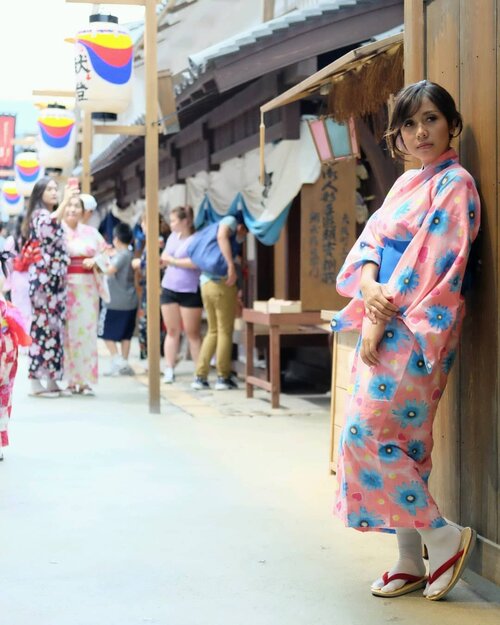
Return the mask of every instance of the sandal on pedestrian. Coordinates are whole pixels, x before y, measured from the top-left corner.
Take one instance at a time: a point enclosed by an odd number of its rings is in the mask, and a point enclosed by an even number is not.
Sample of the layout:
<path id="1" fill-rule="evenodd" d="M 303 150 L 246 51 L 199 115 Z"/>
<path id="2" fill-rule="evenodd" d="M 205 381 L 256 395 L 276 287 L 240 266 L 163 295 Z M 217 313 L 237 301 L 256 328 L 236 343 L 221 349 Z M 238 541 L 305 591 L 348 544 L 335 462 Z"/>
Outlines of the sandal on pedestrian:
<path id="1" fill-rule="evenodd" d="M 473 551 L 476 538 L 476 531 L 469 527 L 465 527 L 461 532 L 461 538 L 459 550 L 456 554 L 444 563 L 433 573 L 429 577 L 428 582 L 429 586 L 433 583 L 444 573 L 454 566 L 453 574 L 449 584 L 443 590 L 436 594 L 425 597 L 429 600 L 434 601 L 442 599 L 456 584 L 462 575 L 466 567 L 468 561 Z"/>
<path id="2" fill-rule="evenodd" d="M 28 394 L 30 397 L 51 398 L 59 398 L 61 395 L 59 391 L 58 391 L 39 390 L 41 391 L 33 391 Z"/>
<path id="3" fill-rule="evenodd" d="M 427 580 L 427 576 L 418 576 L 402 573 L 396 573 L 390 576 L 388 572 L 385 572 L 382 577 L 384 584 L 384 586 L 395 580 L 402 580 L 406 582 L 402 587 L 396 590 L 385 592 L 380 588 L 380 589 L 372 587 L 371 591 L 374 596 L 386 597 L 390 598 L 397 597 L 404 595 L 425 587 Z"/>
<path id="4" fill-rule="evenodd" d="M 90 386 L 84 386 L 80 388 L 80 394 L 82 394 L 84 396 L 95 396 L 95 392 L 93 390 Z"/>

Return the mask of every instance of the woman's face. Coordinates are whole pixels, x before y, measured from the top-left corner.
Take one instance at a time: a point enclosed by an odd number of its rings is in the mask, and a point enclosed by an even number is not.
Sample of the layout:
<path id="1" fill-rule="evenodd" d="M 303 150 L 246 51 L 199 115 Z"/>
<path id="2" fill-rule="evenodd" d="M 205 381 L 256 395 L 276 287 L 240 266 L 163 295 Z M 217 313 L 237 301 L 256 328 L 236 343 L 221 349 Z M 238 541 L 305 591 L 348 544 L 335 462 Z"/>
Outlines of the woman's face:
<path id="1" fill-rule="evenodd" d="M 58 203 L 58 187 L 55 181 L 51 180 L 47 185 L 43 193 L 42 197 L 42 201 L 49 210 L 52 210 Z"/>
<path id="2" fill-rule="evenodd" d="M 404 121 L 401 131 L 402 138 L 407 151 L 410 155 L 421 161 L 422 165 L 427 165 L 433 162 L 449 148 L 450 136 L 453 130 L 449 127 L 447 119 L 432 101 L 424 96 L 421 106 L 412 117 Z"/>
<path id="3" fill-rule="evenodd" d="M 182 232 L 186 220 L 183 220 L 179 219 L 178 215 L 174 213 L 172 213 L 169 218 L 170 228 L 172 232 Z"/>
<path id="4" fill-rule="evenodd" d="M 76 197 L 72 197 L 69 201 L 65 209 L 64 214 L 64 219 L 67 224 L 71 227 L 75 227 L 82 218 L 83 216 L 83 209 L 80 200 Z"/>

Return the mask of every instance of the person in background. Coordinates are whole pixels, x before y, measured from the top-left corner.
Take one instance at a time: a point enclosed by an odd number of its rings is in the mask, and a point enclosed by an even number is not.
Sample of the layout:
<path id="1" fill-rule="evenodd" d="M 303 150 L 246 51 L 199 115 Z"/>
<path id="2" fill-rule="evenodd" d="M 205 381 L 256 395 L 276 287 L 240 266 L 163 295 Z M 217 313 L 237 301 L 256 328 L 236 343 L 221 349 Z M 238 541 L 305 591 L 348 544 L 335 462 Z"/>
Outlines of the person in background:
<path id="1" fill-rule="evenodd" d="M 83 215 L 80 221 L 82 224 L 91 226 L 98 229 L 100 225 L 100 218 L 99 214 L 97 210 L 97 202 L 93 196 L 82 192 L 79 196 L 84 208 Z"/>
<path id="2" fill-rule="evenodd" d="M 432 426 L 457 350 L 466 305 L 461 290 L 470 249 L 480 226 L 480 202 L 473 178 L 458 162 L 457 154 L 449 143 L 462 132 L 463 121 L 450 94 L 441 86 L 425 80 L 407 86 L 397 95 L 386 136 L 394 152 L 403 159 L 411 157 L 421 162 L 421 168 L 408 170 L 394 183 L 381 208 L 370 217 L 362 234 L 349 253 L 337 279 L 337 291 L 352 301 L 332 318 L 332 331 L 360 330 L 361 334 L 355 354 L 351 380 L 353 391 L 346 405 L 346 421 L 341 438 L 337 473 L 338 489 L 335 511 L 346 525 L 361 531 L 395 531 L 399 554 L 397 562 L 370 586 L 373 595 L 394 598 L 422 587 L 428 600 L 444 598 L 462 575 L 474 545 L 476 532 L 469 527 L 461 530 L 445 520 L 428 488 L 433 443 Z M 422 556 L 422 542 L 426 545 L 429 556 L 429 577 Z"/>
<path id="3" fill-rule="evenodd" d="M 140 294 L 140 300 L 138 314 L 138 335 L 140 355 L 141 360 L 147 359 L 147 281 L 146 274 L 147 268 L 146 231 L 146 213 L 144 213 L 140 225 L 136 224 L 135 233 L 135 242 L 138 250 L 142 250 L 140 256 L 132 260 L 132 267 L 136 272 L 138 279 L 138 290 Z M 164 248 L 166 239 L 170 233 L 170 229 L 161 215 L 159 217 L 159 250 L 161 255 Z M 166 332 L 163 322 L 160 319 L 160 336 L 161 354 L 163 357 L 163 348 Z M 162 278 L 163 270 L 160 265 L 160 269 L 159 282 Z"/>
<path id="4" fill-rule="evenodd" d="M 29 377 L 31 381 L 31 395 L 39 397 L 61 397 L 61 390 L 56 382 L 63 377 L 63 352 L 66 310 L 66 280 L 69 261 L 61 220 L 69 200 L 79 193 L 78 188 L 73 186 L 66 186 L 62 202 L 58 204 L 58 184 L 50 177 L 43 177 L 35 184 L 29 200 L 28 208 L 21 227 L 22 236 L 35 250 L 31 257 L 29 268 L 29 291 L 32 308 L 32 318 L 31 331 L 32 343 L 29 349 Z M 46 379 L 46 387 L 41 383 Z"/>
<path id="5" fill-rule="evenodd" d="M 196 368 L 195 379 L 191 385 L 194 390 L 200 390 L 209 388 L 208 377 L 212 355 L 216 355 L 217 380 L 214 386 L 215 390 L 229 390 L 238 387 L 231 372 L 232 341 L 238 296 L 236 260 L 237 256 L 236 249 L 243 241 L 248 231 L 242 216 L 239 212 L 237 217 L 229 216 L 222 218 L 214 232 L 220 251 L 227 265 L 227 276 L 220 276 L 202 271 L 200 279 L 202 298 L 207 317 L 208 328 L 202 344 Z"/>
<path id="6" fill-rule="evenodd" d="M 170 385 L 174 380 L 174 369 L 179 349 L 181 333 L 183 330 L 187 338 L 192 359 L 196 363 L 199 355 L 201 343 L 201 320 L 203 305 L 199 286 L 200 271 L 193 263 L 187 255 L 187 248 L 192 238 L 193 230 L 193 213 L 191 207 L 178 207 L 170 210 L 170 228 L 172 232 L 167 240 L 165 249 L 161 256 L 161 261 L 167 268 L 162 279 L 161 310 L 167 333 L 164 344 L 165 366 L 163 377 L 164 382 Z"/>
<path id="7" fill-rule="evenodd" d="M 3 296 L 3 283 L 9 272 L 9 264 L 14 255 L 14 239 L 10 237 L 0 241 L 0 461 L 4 460 L 3 449 L 9 445 L 8 427 L 12 406 L 12 394 L 14 381 L 17 370 L 18 352 L 18 345 L 27 346 L 32 342 L 28 332 L 28 328 L 24 323 L 24 319 L 15 306 L 5 300 Z"/>
<path id="8" fill-rule="evenodd" d="M 68 388 L 73 394 L 94 395 L 92 385 L 97 383 L 98 374 L 97 329 L 99 310 L 99 293 L 103 291 L 103 276 L 91 267 L 95 266 L 94 258 L 105 251 L 106 245 L 104 239 L 94 227 L 81 223 L 84 214 L 83 203 L 79 197 L 72 197 L 66 207 L 62 223 L 66 240 L 66 245 L 70 259 L 67 280 L 67 308 L 65 342 L 64 346 L 65 356 L 65 378 L 68 383 Z M 92 259 L 92 263 L 86 266 L 86 259 Z"/>
<path id="9" fill-rule="evenodd" d="M 108 281 L 110 297 L 109 303 L 103 303 L 100 315 L 98 336 L 104 340 L 111 357 L 111 365 L 108 375 L 133 375 L 134 371 L 128 363 L 131 341 L 135 328 L 138 300 L 134 282 L 134 273 L 132 267 L 133 254 L 130 248 L 133 238 L 132 230 L 127 224 L 120 222 L 115 226 L 113 234 L 113 244 L 115 251 L 111 257 L 109 266 L 103 270 L 109 277 Z M 96 259 L 88 259 L 84 264 L 89 268 L 93 268 L 96 263 Z M 120 354 L 116 344 L 120 343 Z"/>

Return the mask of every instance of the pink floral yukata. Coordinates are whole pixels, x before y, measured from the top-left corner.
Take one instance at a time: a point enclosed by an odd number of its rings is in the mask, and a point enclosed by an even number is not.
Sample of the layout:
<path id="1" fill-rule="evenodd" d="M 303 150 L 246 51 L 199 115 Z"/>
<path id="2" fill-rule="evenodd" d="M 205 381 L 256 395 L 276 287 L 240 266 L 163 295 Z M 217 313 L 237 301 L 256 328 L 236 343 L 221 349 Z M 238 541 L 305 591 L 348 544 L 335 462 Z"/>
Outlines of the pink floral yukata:
<path id="1" fill-rule="evenodd" d="M 83 258 L 92 258 L 105 250 L 106 244 L 104 239 L 94 227 L 79 223 L 75 229 L 69 227 L 63 222 L 67 248 L 70 258 L 67 280 L 67 303 L 65 345 L 65 378 L 70 386 L 92 384 L 97 382 L 98 373 L 97 328 L 99 309 L 99 292 L 101 285 L 97 280 L 104 279 L 92 271 L 85 271 L 82 266 Z"/>
<path id="2" fill-rule="evenodd" d="M 336 514 L 349 526 L 362 531 L 406 528 L 435 528 L 446 524 L 426 486 L 431 469 L 432 431 L 433 419 L 456 353 L 461 323 L 465 310 L 461 288 L 471 244 L 477 234 L 480 221 L 480 203 L 474 182 L 470 174 L 459 164 L 454 150 L 449 150 L 436 161 L 420 170 L 409 170 L 396 181 L 382 206 L 369 220 L 362 234 L 350 252 L 337 278 L 337 291 L 353 300 L 331 320 L 332 331 L 361 330 L 362 323 L 370 323 L 364 316 L 364 304 L 359 290 L 361 269 L 365 261 L 379 264 L 379 281 L 386 284 L 400 313 L 387 324 L 379 349 L 380 363 L 374 367 L 365 366 L 359 355 L 360 342 L 356 349 L 351 380 L 351 389 L 340 445 L 337 477 L 339 486 L 335 508 Z"/>

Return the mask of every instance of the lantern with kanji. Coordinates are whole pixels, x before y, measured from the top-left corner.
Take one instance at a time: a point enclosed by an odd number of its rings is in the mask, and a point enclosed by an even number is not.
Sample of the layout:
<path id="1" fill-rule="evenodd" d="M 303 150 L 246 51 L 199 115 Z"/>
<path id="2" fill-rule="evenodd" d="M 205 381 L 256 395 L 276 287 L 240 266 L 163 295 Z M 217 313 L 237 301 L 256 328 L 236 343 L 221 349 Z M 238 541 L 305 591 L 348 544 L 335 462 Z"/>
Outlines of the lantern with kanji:
<path id="1" fill-rule="evenodd" d="M 118 25 L 118 19 L 110 15 L 95 14 L 89 17 L 90 25 L 77 33 L 75 40 L 75 62 L 76 98 L 77 104 L 82 110 L 92 113 L 93 119 L 116 119 L 116 114 L 124 112 L 130 103 L 132 95 L 133 43 L 127 28 Z"/>
<path id="2" fill-rule="evenodd" d="M 2 216 L 12 217 L 20 214 L 24 207 L 24 198 L 18 191 L 15 181 L 4 181 L 1 192 L 1 202 Z"/>
<path id="3" fill-rule="evenodd" d="M 74 163 L 76 144 L 76 130 L 74 113 L 61 105 L 53 104 L 42 110 L 38 118 L 39 134 L 39 142 L 38 149 L 40 162 L 46 173 L 61 173 L 63 169 L 71 167 Z"/>
<path id="4" fill-rule="evenodd" d="M 15 180 L 17 188 L 20 194 L 26 197 L 30 195 L 35 184 L 43 174 L 38 155 L 35 151 L 25 151 L 16 155 L 14 164 L 15 174 Z"/>

